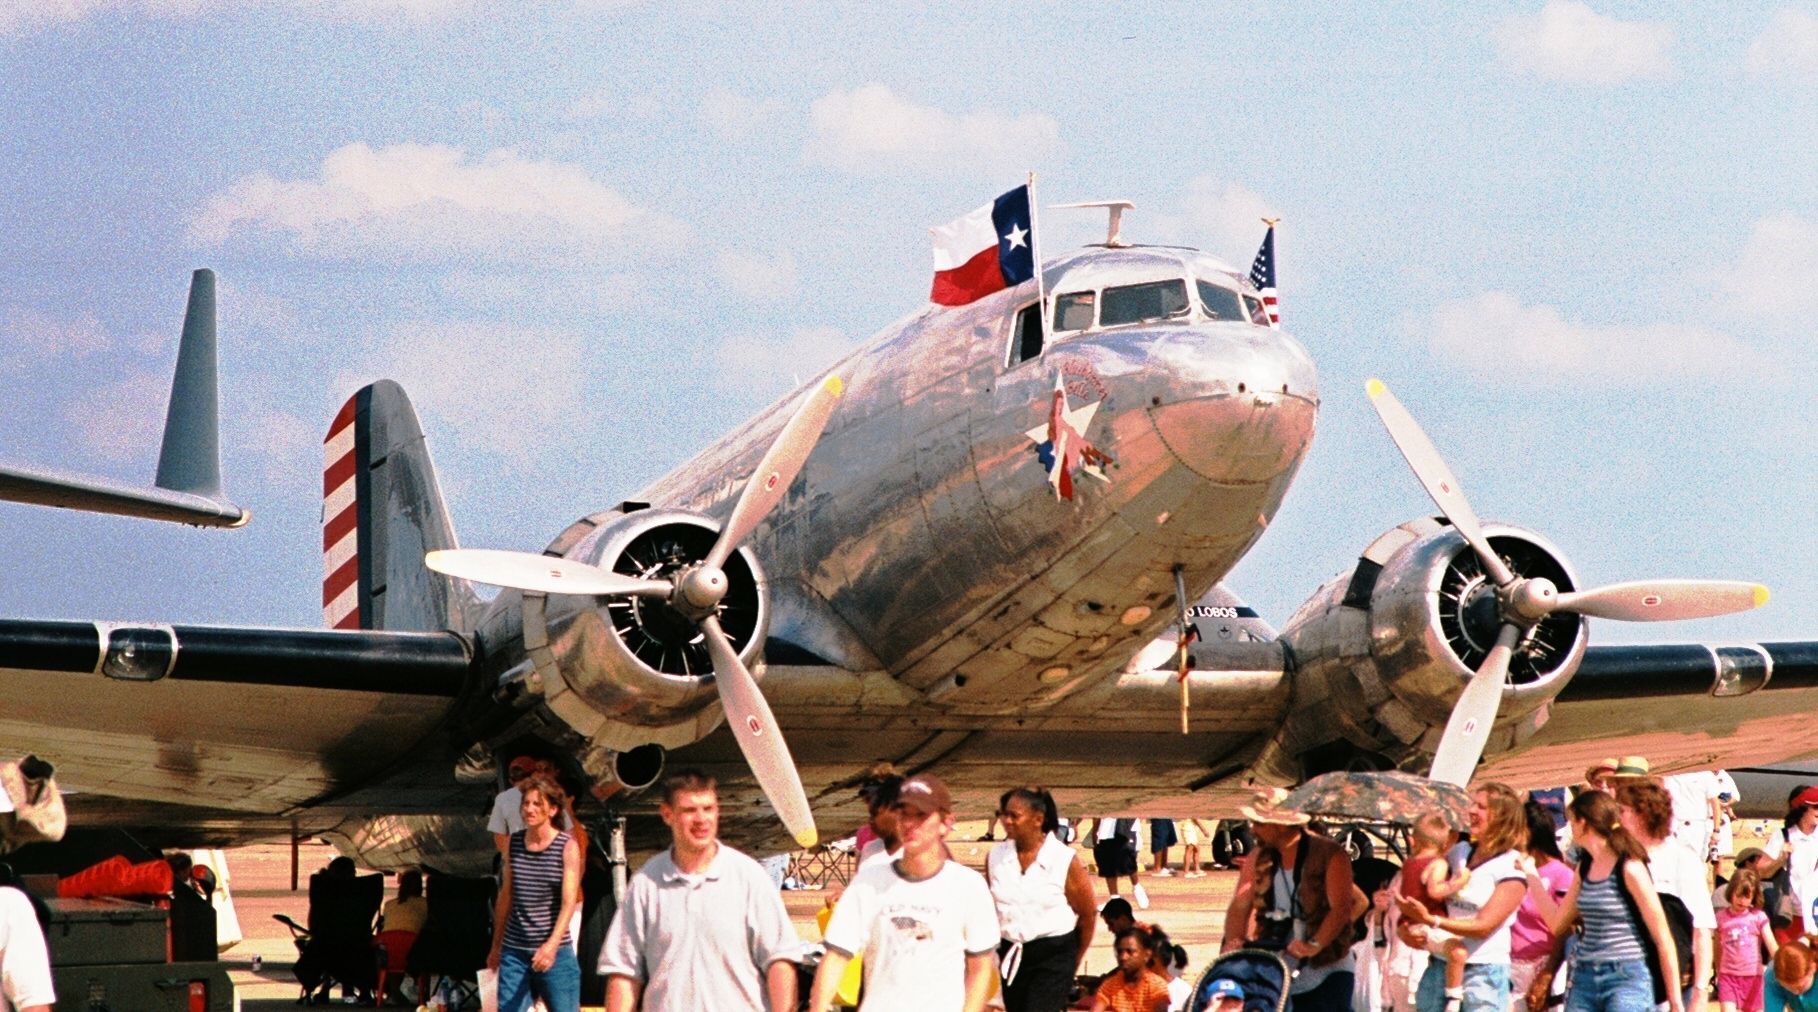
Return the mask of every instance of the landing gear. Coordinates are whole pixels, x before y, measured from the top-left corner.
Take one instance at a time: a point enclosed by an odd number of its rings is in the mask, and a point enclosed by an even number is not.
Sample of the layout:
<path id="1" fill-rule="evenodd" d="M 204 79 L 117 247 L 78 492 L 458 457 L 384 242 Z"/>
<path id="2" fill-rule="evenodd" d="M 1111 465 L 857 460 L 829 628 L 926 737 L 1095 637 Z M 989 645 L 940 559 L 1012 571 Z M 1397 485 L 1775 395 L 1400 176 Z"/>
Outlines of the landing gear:
<path id="1" fill-rule="evenodd" d="M 596 955 L 601 951 L 608 929 L 627 888 L 626 852 L 625 847 L 626 820 L 616 807 L 609 805 L 604 817 L 590 824 L 591 852 L 585 856 L 582 886 L 582 924 L 580 934 L 580 953 Z M 590 957 L 581 959 L 582 981 L 582 1005 L 587 1006 L 605 1006 L 606 979 L 597 973 L 597 958 Z"/>

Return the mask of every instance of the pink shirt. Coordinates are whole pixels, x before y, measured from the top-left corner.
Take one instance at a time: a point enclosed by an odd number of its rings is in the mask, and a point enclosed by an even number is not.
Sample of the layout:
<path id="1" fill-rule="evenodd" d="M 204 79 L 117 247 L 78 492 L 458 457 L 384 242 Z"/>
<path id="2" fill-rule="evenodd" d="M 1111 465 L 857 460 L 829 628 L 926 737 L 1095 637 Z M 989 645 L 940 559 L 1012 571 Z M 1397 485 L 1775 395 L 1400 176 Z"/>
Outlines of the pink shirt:
<path id="1" fill-rule="evenodd" d="M 1763 972 L 1762 945 L 1762 928 L 1768 917 L 1763 910 L 1751 909 L 1736 914 L 1727 906 L 1717 911 L 1717 932 L 1721 955 L 1720 969 L 1724 975 L 1760 976 Z"/>
<path id="2" fill-rule="evenodd" d="M 1551 935 L 1533 897 L 1531 890 L 1524 895 L 1511 928 L 1511 960 L 1532 961 L 1546 955 L 1551 947 Z M 1570 890 L 1574 877 L 1572 868 L 1560 860 L 1548 858 L 1538 868 L 1538 873 L 1556 903 Z"/>

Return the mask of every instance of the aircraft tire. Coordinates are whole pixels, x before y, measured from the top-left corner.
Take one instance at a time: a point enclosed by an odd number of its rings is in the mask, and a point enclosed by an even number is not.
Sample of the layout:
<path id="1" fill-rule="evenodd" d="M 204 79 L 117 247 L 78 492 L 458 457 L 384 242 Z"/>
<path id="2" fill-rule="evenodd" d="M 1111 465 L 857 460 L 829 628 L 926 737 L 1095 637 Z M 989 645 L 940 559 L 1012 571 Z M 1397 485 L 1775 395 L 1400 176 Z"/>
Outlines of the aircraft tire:
<path id="1" fill-rule="evenodd" d="M 1344 835 L 1343 840 L 1344 847 L 1353 862 L 1368 860 L 1374 857 L 1375 844 L 1367 832 L 1361 829 L 1352 829 Z"/>

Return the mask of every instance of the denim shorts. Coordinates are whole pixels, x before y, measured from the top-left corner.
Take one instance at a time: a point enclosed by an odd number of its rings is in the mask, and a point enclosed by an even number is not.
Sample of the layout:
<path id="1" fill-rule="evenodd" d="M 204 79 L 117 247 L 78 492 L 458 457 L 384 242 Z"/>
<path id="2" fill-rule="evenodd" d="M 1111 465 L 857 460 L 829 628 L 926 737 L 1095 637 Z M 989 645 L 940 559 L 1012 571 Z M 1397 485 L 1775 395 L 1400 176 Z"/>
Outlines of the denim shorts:
<path id="1" fill-rule="evenodd" d="M 1611 961 L 1578 961 L 1573 964 L 1571 982 L 1566 1001 L 1566 1012 L 1651 1012 L 1655 1007 L 1652 978 L 1645 959 Z"/>
<path id="2" fill-rule="evenodd" d="M 1510 998 L 1510 966 L 1502 963 L 1474 963 L 1466 965 L 1461 1012 L 1508 1012 Z M 1419 1012 L 1444 1012 L 1446 1001 L 1444 992 L 1445 962 L 1440 959 L 1431 960 L 1420 980 L 1416 999 Z"/>

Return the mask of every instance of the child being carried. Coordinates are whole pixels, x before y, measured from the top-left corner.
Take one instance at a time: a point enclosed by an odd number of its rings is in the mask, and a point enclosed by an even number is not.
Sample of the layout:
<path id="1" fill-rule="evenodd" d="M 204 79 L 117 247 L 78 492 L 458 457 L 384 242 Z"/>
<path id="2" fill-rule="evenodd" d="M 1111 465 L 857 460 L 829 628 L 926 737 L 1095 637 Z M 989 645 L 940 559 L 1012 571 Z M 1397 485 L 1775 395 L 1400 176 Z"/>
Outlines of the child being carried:
<path id="1" fill-rule="evenodd" d="M 1456 841 L 1456 835 L 1439 812 L 1428 812 L 1415 820 L 1411 834 L 1411 855 L 1402 869 L 1400 892 L 1402 896 L 1425 907 L 1438 918 L 1446 916 L 1445 901 L 1468 885 L 1471 871 L 1461 865 L 1454 871 L 1445 859 L 1447 849 Z M 1468 951 L 1460 936 L 1435 928 L 1428 928 L 1426 951 L 1445 958 L 1445 982 L 1446 1012 L 1458 1012 L 1462 1003 L 1464 978 Z"/>

